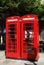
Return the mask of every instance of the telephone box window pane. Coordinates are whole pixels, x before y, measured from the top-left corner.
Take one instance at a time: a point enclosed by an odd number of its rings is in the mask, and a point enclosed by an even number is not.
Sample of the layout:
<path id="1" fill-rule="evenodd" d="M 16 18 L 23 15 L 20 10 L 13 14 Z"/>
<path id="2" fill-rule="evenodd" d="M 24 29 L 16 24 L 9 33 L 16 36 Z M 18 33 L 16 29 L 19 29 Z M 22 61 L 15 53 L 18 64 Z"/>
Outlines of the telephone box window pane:
<path id="1" fill-rule="evenodd" d="M 8 33 L 9 33 L 8 38 L 8 43 L 9 43 L 8 47 L 8 51 L 11 52 L 16 52 L 17 51 L 16 46 L 17 48 L 17 37 L 16 32 L 17 28 L 16 30 L 16 24 L 9 24 Z"/>
<path id="2" fill-rule="evenodd" d="M 34 38 L 34 27 L 33 23 L 25 23 L 24 26 L 24 39 L 25 37 L 24 44 L 24 53 L 28 53 L 28 50 L 31 50 L 32 52 L 32 49 L 34 41 L 33 42 Z M 26 49 L 27 49 L 27 50 L 26 51 Z"/>

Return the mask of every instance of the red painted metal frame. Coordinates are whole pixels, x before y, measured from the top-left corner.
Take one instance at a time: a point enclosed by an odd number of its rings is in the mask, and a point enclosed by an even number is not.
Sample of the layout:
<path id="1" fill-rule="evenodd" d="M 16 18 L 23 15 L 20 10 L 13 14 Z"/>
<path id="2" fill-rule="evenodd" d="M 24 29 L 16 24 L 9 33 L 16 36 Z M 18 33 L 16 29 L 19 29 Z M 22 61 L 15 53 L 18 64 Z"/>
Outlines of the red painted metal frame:
<path id="1" fill-rule="evenodd" d="M 6 57 L 13 58 L 20 58 L 20 29 L 19 31 L 20 27 L 19 20 L 20 17 L 16 16 L 11 16 L 13 17 L 8 17 L 6 20 Z M 11 52 L 13 51 L 9 52 L 8 49 L 9 51 L 8 45 L 9 47 L 9 37 L 8 39 L 9 35 L 9 32 L 8 34 L 9 25 L 12 24 L 16 25 L 16 37 L 17 35 L 16 42 L 16 52 Z M 8 23 L 8 20 L 13 20 L 14 19 L 18 19 L 18 21 L 9 21 Z M 11 45 L 11 49 L 14 49 L 12 47 Z M 12 45 L 14 46 L 13 43 L 12 41 Z M 11 43 L 11 42 L 10 41 L 10 43 Z"/>
<path id="2" fill-rule="evenodd" d="M 30 59 L 33 59 L 38 60 L 39 56 L 38 58 L 39 54 L 38 56 L 39 50 L 39 35 L 38 31 L 39 33 L 38 26 L 38 17 L 36 15 L 30 14 L 31 15 L 26 15 L 22 17 L 22 33 L 21 34 L 22 40 L 21 38 L 22 42 L 22 58 L 28 59 L 26 58 Z M 24 35 L 24 30 L 25 32 L 24 28 L 23 28 L 25 23 L 32 23 L 34 27 L 33 29 L 34 35 L 33 43 L 34 41 L 33 45 L 34 51 L 33 50 L 32 55 L 30 54 L 28 54 L 29 52 L 26 54 L 24 51 L 24 46 L 25 48 L 24 43 L 24 38 L 25 40 Z M 32 20 L 23 20 L 25 18 L 35 18 Z M 25 44 L 26 44 L 26 43 L 25 42 Z M 33 55 L 33 53 L 34 53 L 34 54 Z"/>
<path id="3" fill-rule="evenodd" d="M 32 60 L 38 60 L 39 57 L 38 56 L 40 55 L 38 53 L 39 53 L 39 30 L 38 30 L 38 27 L 39 25 L 38 25 L 38 16 L 33 14 L 25 15 L 20 18 L 19 16 L 11 16 L 11 17 L 9 17 L 6 19 L 6 57 L 9 57 L 9 58 L 22 58 L 22 59 L 32 59 Z M 24 42 L 25 39 L 25 29 L 24 29 L 25 27 L 24 27 L 26 23 L 29 23 L 30 24 L 31 23 L 33 25 L 33 30 L 30 31 L 34 32 L 34 37 L 32 42 L 33 42 L 33 48 L 34 50 L 32 51 L 32 54 L 28 54 L 31 53 L 31 51 L 29 51 L 26 53 L 24 51 L 25 46 L 24 43 L 26 44 L 28 44 L 27 42 Z M 18 36 L 16 38 L 17 41 L 16 41 L 16 52 L 10 52 L 8 51 L 9 48 L 8 48 L 8 45 L 9 45 L 9 40 L 8 40 L 9 38 L 8 38 L 9 37 L 8 29 L 9 29 L 9 25 L 12 24 L 16 25 L 16 36 Z M 27 18 L 32 18 L 32 20 L 30 19 L 30 20 L 26 20 Z M 16 19 L 16 21 L 14 21 L 14 19 Z M 9 23 L 8 20 L 10 20 Z M 23 20 L 25 18 L 25 20 Z M 28 49 L 26 48 L 26 50 Z M 13 43 L 12 44 L 13 45 Z M 11 48 L 11 49 L 13 49 Z M 12 21 L 13 20 L 13 21 Z M 11 46 L 12 47 L 12 46 Z"/>

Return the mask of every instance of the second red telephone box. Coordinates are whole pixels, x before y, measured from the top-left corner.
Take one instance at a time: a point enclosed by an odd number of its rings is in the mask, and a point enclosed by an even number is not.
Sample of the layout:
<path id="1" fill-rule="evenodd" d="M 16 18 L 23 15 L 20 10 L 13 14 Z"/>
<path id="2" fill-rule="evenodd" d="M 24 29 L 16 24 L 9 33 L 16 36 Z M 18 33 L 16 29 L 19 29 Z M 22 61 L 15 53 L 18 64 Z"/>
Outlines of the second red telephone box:
<path id="1" fill-rule="evenodd" d="M 38 23 L 38 17 L 36 15 L 30 14 L 31 15 L 26 15 L 22 17 L 22 21 L 21 24 L 22 22 L 21 29 L 21 43 L 22 49 L 21 47 L 22 53 L 21 52 L 22 58 L 32 60 L 38 60 L 38 58 L 39 54 L 38 56 L 39 50 L 39 36 Z"/>

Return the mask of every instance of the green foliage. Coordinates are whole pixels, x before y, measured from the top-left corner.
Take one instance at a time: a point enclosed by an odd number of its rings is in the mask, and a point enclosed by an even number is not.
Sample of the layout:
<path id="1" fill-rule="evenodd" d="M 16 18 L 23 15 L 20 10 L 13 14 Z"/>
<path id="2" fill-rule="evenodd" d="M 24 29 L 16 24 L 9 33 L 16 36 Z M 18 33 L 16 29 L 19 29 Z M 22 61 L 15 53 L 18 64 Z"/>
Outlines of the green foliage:
<path id="1" fill-rule="evenodd" d="M 0 19 L 4 20 L 3 21 L 3 26 L 4 24 L 3 28 L 5 25 L 4 26 L 5 22 L 4 22 L 6 18 L 7 17 L 13 15 L 22 15 L 32 13 L 37 14 L 39 17 L 40 21 L 44 20 L 44 4 L 39 3 L 42 1 L 40 0 L 0 0 Z"/>
<path id="2" fill-rule="evenodd" d="M 43 5 L 40 4 L 40 1 L 42 0 L 30 0 L 32 1 L 28 0 L 0 0 L 0 5 L 1 3 L 0 8 L 0 13 L 8 10 L 9 11 L 13 12 L 14 11 L 15 11 L 14 14 L 17 10 L 16 16 L 18 12 L 20 14 L 18 15 L 23 15 L 29 13 L 34 13 L 38 15 L 42 12 L 44 8 L 43 9 Z M 8 14 L 7 12 L 6 14 Z M 10 14 L 10 13 L 9 12 L 9 14 Z"/>
<path id="3" fill-rule="evenodd" d="M 41 7 L 40 0 L 30 0 L 32 1 L 28 0 L 21 0 L 21 2 L 19 6 L 19 10 L 20 8 L 22 12 L 25 13 L 25 12 L 30 13 L 34 13 L 38 14 L 40 10 L 38 9 L 42 9 L 39 7 Z M 22 10 L 23 8 L 23 12 Z"/>

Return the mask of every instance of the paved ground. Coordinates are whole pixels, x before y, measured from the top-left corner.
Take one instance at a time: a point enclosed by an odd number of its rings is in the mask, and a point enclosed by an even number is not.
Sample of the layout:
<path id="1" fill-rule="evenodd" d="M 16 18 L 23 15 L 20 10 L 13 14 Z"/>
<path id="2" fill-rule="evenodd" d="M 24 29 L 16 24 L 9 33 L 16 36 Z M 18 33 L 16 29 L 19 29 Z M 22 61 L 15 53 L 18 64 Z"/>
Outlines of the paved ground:
<path id="1" fill-rule="evenodd" d="M 30 65 L 34 65 L 34 64 L 28 61 L 23 60 L 19 60 L 7 59 L 5 57 L 5 52 L 4 51 L 0 51 L 0 65 L 27 65 L 25 64 Z M 44 53 L 40 53 L 39 55 L 39 59 L 37 63 L 37 65 L 44 65 Z"/>

